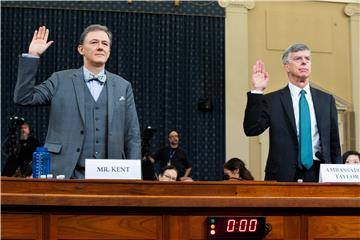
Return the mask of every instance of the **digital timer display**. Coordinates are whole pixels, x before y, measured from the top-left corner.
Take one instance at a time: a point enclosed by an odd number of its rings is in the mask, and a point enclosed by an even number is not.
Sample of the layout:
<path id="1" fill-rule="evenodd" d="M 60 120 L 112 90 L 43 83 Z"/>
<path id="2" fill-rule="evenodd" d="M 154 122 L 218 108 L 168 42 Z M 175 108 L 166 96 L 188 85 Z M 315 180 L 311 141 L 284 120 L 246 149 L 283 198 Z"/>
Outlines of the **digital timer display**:
<path id="1" fill-rule="evenodd" d="M 259 216 L 252 216 L 254 217 L 246 216 L 230 216 L 222 217 L 215 216 L 213 217 L 208 217 L 208 240 L 225 239 L 262 239 L 266 234 L 266 222 L 265 217 Z"/>

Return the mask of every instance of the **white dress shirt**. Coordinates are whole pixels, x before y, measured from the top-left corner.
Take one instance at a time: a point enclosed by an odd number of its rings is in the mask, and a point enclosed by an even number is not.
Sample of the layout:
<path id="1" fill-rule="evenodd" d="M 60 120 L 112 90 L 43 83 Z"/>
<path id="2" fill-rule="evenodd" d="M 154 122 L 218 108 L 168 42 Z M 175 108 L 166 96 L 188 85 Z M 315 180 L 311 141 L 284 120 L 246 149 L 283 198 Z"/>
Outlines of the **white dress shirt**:
<path id="1" fill-rule="evenodd" d="M 309 84 L 308 84 L 303 88 L 306 92 L 305 96 L 309 106 L 311 122 L 312 145 L 313 153 L 313 159 L 318 160 L 319 160 L 315 155 L 315 153 L 319 151 L 321 152 L 320 144 L 320 140 L 315 113 L 314 107 L 313 103 Z M 299 139 L 299 106 L 300 92 L 302 89 L 289 82 L 288 87 L 289 87 L 292 99 L 293 106 L 296 125 L 297 132 L 297 136 Z"/>
<path id="2" fill-rule="evenodd" d="M 104 85 L 105 84 L 102 84 L 98 81 L 85 81 L 89 89 L 91 94 L 96 102 L 98 99 Z M 84 79 L 88 79 L 90 75 L 90 73 L 94 75 L 96 74 L 91 73 L 87 68 L 83 67 L 84 77 Z M 104 69 L 98 74 L 105 74 L 105 70 Z"/>

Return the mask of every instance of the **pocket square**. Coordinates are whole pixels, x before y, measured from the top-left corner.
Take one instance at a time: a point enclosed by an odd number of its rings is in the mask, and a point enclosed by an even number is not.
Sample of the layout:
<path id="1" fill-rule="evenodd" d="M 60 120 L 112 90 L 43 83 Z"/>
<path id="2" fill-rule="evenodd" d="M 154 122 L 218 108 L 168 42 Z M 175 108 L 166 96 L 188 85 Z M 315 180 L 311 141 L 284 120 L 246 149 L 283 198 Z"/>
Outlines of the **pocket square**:
<path id="1" fill-rule="evenodd" d="M 119 101 L 124 101 L 125 99 L 124 95 L 123 97 L 122 95 L 119 99 Z"/>

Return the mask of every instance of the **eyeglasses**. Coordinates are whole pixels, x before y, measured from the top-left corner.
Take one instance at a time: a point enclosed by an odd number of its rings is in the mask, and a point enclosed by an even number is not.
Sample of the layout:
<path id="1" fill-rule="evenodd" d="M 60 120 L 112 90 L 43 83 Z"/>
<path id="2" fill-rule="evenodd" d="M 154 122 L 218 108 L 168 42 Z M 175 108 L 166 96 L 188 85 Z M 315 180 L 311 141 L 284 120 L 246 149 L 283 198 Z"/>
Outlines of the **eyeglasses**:
<path id="1" fill-rule="evenodd" d="M 173 177 L 169 175 L 165 174 L 163 176 L 173 181 L 176 181 L 178 179 L 175 177 Z"/>

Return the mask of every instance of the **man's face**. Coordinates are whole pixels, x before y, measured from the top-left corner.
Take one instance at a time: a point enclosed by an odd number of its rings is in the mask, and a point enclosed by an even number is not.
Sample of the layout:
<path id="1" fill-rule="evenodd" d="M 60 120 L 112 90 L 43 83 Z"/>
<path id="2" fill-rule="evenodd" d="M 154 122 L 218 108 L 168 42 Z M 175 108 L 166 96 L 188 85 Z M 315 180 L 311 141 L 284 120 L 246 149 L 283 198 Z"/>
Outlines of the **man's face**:
<path id="1" fill-rule="evenodd" d="M 172 133 L 171 131 L 168 137 L 168 141 L 169 139 L 170 144 L 178 144 L 179 142 L 179 137 L 177 132 L 176 131 L 172 131 Z"/>
<path id="2" fill-rule="evenodd" d="M 78 50 L 81 55 L 83 55 L 84 61 L 84 65 L 86 66 L 97 67 L 103 67 L 107 61 L 110 55 L 110 44 L 111 46 L 110 40 L 106 32 L 102 31 L 92 31 L 87 34 L 83 44 L 78 46 Z"/>
<path id="3" fill-rule="evenodd" d="M 167 169 L 159 178 L 159 181 L 176 181 L 177 179 L 177 172 L 175 170 L 171 169 Z"/>
<path id="4" fill-rule="evenodd" d="M 30 129 L 28 125 L 26 124 L 24 124 L 20 126 L 20 132 L 21 136 L 27 137 L 30 133 Z"/>
<path id="5" fill-rule="evenodd" d="M 290 53 L 289 56 L 289 62 L 285 64 L 284 65 L 285 70 L 288 74 L 290 82 L 296 86 L 300 88 L 302 88 L 308 84 L 309 79 L 311 72 L 311 60 L 310 51 L 306 50 L 302 51 L 301 51 Z"/>

